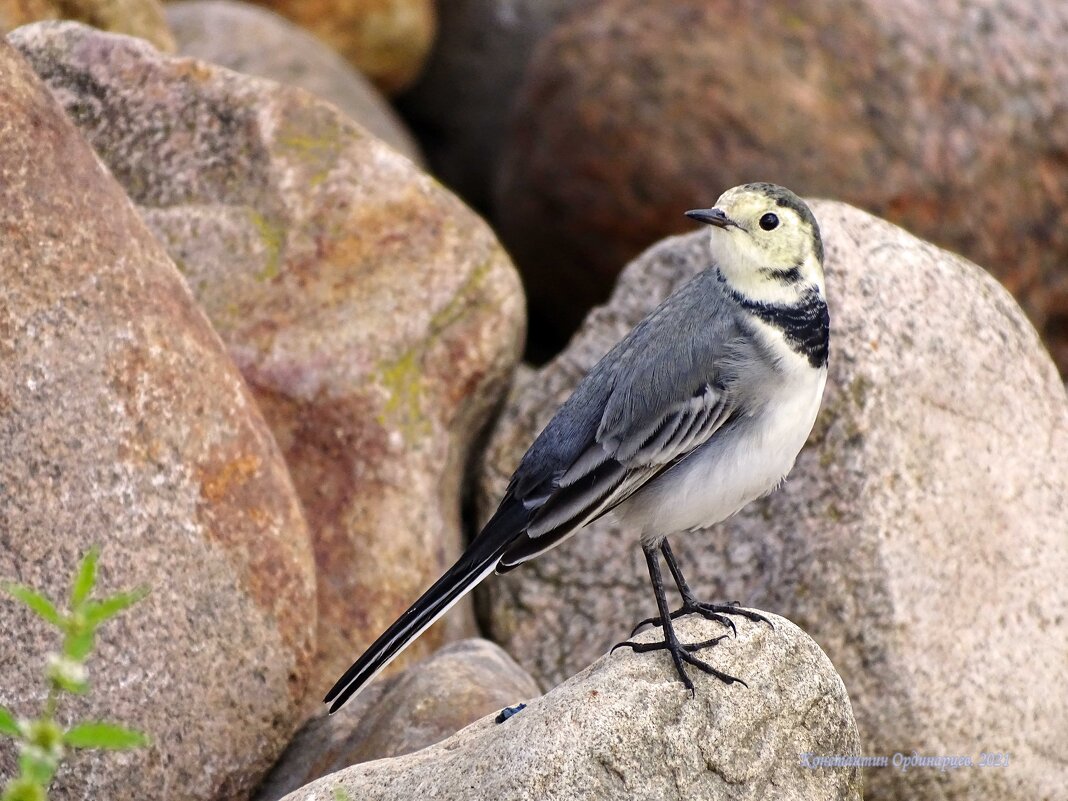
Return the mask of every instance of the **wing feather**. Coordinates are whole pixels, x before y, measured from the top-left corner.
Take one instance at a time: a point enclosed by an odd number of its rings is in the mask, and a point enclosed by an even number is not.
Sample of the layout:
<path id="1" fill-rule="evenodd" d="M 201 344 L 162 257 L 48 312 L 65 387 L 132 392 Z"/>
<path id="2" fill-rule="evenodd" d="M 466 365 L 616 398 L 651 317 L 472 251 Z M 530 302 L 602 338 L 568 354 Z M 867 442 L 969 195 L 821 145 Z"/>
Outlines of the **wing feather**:
<path id="1" fill-rule="evenodd" d="M 559 488 L 537 512 L 527 528 L 529 536 L 536 537 L 573 522 L 577 525 L 577 521 L 583 519 L 607 499 L 611 497 L 625 480 L 628 470 L 616 460 L 609 460 L 596 470 L 589 473 L 581 479 L 565 487 Z"/>

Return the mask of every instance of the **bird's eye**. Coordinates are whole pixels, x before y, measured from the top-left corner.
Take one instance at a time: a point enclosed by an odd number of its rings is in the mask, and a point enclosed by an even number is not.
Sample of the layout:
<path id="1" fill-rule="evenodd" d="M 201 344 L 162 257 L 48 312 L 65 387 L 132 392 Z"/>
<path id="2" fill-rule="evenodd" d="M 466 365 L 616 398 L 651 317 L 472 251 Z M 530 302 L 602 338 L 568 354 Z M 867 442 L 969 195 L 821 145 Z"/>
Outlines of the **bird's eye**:
<path id="1" fill-rule="evenodd" d="M 776 228 L 779 223 L 778 217 L 773 213 L 765 213 L 759 220 L 759 226 L 766 231 L 770 231 Z"/>

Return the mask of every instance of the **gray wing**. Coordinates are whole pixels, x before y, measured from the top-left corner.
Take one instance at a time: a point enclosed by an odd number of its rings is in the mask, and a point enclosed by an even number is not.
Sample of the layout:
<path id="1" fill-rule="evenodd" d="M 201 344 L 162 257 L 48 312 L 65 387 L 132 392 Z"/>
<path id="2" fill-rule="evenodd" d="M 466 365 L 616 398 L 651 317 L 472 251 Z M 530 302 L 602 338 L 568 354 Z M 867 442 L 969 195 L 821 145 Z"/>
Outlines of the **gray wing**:
<path id="1" fill-rule="evenodd" d="M 738 367 L 757 357 L 737 321 L 735 304 L 725 294 L 714 271 L 705 271 L 683 286 L 620 342 L 591 371 L 527 452 L 509 487 L 508 501 L 522 503 L 530 513 L 526 528 L 502 558 L 497 572 L 503 572 L 555 545 L 582 526 L 615 507 L 649 481 L 705 444 L 745 402 L 738 392 Z"/>

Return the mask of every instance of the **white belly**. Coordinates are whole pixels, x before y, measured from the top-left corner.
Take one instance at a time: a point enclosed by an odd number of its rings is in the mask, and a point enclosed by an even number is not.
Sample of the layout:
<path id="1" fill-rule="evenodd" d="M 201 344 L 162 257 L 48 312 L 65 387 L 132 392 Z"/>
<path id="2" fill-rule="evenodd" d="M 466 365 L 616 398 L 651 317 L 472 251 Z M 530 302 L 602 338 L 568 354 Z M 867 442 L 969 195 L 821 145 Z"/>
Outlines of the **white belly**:
<path id="1" fill-rule="evenodd" d="M 783 378 L 764 410 L 717 435 L 702 449 L 636 493 L 616 510 L 625 524 L 639 529 L 644 542 L 655 542 L 673 533 L 712 525 L 730 517 L 751 501 L 774 489 L 790 471 L 810 432 L 818 412 L 826 380 L 826 368 L 819 370 L 799 370 Z"/>

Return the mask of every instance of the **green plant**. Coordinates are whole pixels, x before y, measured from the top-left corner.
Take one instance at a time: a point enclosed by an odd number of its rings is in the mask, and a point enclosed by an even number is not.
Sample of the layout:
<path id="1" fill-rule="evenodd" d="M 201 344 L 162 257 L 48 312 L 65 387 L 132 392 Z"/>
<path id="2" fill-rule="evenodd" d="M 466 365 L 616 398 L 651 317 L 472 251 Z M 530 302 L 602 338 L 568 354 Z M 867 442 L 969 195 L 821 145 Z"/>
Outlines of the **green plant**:
<path id="1" fill-rule="evenodd" d="M 148 588 L 140 588 L 98 600 L 90 598 L 95 583 L 99 549 L 94 547 L 83 558 L 73 582 L 67 610 L 61 611 L 44 595 L 24 585 L 4 583 L 0 587 L 58 630 L 63 638 L 61 651 L 48 656 L 46 671 L 49 693 L 42 713 L 35 719 L 18 719 L 7 709 L 0 707 L 0 733 L 16 739 L 19 756 L 19 775 L 10 780 L 0 796 L 0 801 L 46 801 L 48 788 L 68 748 L 130 749 L 147 745 L 148 739 L 141 733 L 109 722 L 87 721 L 65 727 L 56 720 L 57 707 L 62 693 L 85 694 L 89 691 L 88 672 L 85 664 L 93 649 L 97 627 L 144 598 Z"/>

